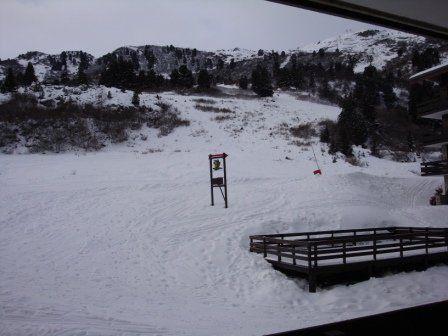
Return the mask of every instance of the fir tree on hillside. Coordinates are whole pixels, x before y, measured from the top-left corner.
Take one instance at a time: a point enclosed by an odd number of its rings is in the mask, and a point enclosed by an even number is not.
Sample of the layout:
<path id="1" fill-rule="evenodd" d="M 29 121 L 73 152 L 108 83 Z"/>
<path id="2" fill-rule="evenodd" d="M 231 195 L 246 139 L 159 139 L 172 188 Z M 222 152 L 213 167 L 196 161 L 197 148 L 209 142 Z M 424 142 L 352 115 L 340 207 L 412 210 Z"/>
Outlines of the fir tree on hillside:
<path id="1" fill-rule="evenodd" d="M 397 98 L 392 86 L 389 82 L 385 82 L 382 87 L 383 97 L 384 103 L 387 108 L 390 109 L 394 108 L 396 106 Z"/>
<path id="2" fill-rule="evenodd" d="M 190 71 L 186 65 L 181 65 L 178 70 L 179 76 L 178 82 L 179 86 L 187 88 L 191 88 L 194 84 L 194 78 L 192 72 Z"/>
<path id="3" fill-rule="evenodd" d="M 148 69 L 153 69 L 155 64 L 157 61 L 157 60 L 153 52 L 150 48 L 149 46 L 145 46 L 144 51 L 144 55 L 147 62 L 147 65 Z"/>
<path id="4" fill-rule="evenodd" d="M 34 68 L 31 62 L 28 62 L 24 75 L 23 80 L 25 86 L 29 86 L 30 85 L 34 82 L 37 81 L 37 78 L 35 74 Z"/>
<path id="5" fill-rule="evenodd" d="M 89 60 L 88 62 L 87 54 L 83 52 L 81 52 L 80 55 L 80 60 L 77 73 L 77 80 L 78 84 L 88 84 L 88 78 L 85 72 L 89 65 Z"/>
<path id="6" fill-rule="evenodd" d="M 340 133 L 339 136 L 343 133 L 347 138 L 346 140 L 351 144 L 357 145 L 361 145 L 366 142 L 368 135 L 368 125 L 364 115 L 357 110 L 352 97 L 350 96 L 343 99 L 340 104 L 342 110 L 338 118 L 338 128 Z"/>
<path id="7" fill-rule="evenodd" d="M 80 84 L 88 84 L 88 78 L 80 64 L 80 66 L 78 67 L 77 78 L 77 83 Z"/>
<path id="8" fill-rule="evenodd" d="M 244 75 L 240 77 L 239 82 L 239 84 L 238 82 L 240 88 L 246 90 L 248 87 L 248 78 Z"/>
<path id="9" fill-rule="evenodd" d="M 218 70 L 222 70 L 224 67 L 224 62 L 220 57 L 217 62 L 217 68 Z"/>
<path id="10" fill-rule="evenodd" d="M 121 88 L 128 88 L 135 87 L 136 83 L 136 76 L 134 70 L 134 66 L 132 61 L 128 61 L 120 57 L 118 58 L 112 57 L 109 61 L 104 69 L 101 74 L 100 79 L 100 84 L 107 86 L 113 86 Z"/>
<path id="11" fill-rule="evenodd" d="M 67 84 L 69 83 L 69 79 L 67 70 L 63 70 L 60 77 L 60 83 L 63 84 Z"/>
<path id="12" fill-rule="evenodd" d="M 180 75 L 178 69 L 174 69 L 171 71 L 170 78 L 170 82 L 172 86 L 177 86 L 179 85 L 179 81 Z"/>
<path id="13" fill-rule="evenodd" d="M 62 68 L 65 70 L 67 70 L 67 54 L 64 50 L 62 53 L 61 51 L 60 57 L 60 61 L 62 65 Z"/>
<path id="14" fill-rule="evenodd" d="M 354 91 L 354 97 L 353 97 L 367 121 L 372 122 L 375 120 L 376 116 L 375 106 L 377 106 L 379 102 L 379 94 L 380 78 L 378 72 L 374 66 L 370 65 L 364 69 L 364 72 L 357 78 Z"/>
<path id="15" fill-rule="evenodd" d="M 3 93 L 10 92 L 14 92 L 17 88 L 17 81 L 13 71 L 12 68 L 8 68 L 5 79 L 4 80 L 1 87 L 1 92 Z"/>
<path id="16" fill-rule="evenodd" d="M 197 82 L 200 89 L 209 89 L 211 85 L 211 77 L 208 72 L 207 70 L 203 69 L 199 71 L 198 76 Z"/>
<path id="17" fill-rule="evenodd" d="M 82 71 L 86 71 L 89 66 L 89 61 L 87 55 L 88 54 L 84 52 L 80 52 L 80 60 L 78 69 L 82 69 Z"/>
<path id="18" fill-rule="evenodd" d="M 255 93 L 261 97 L 267 97 L 273 95 L 273 91 L 271 79 L 269 73 L 266 68 L 259 64 L 252 72 L 252 76 L 251 80 L 252 84 L 252 89 Z"/>
<path id="19" fill-rule="evenodd" d="M 140 104 L 140 100 L 139 93 L 138 91 L 134 91 L 132 99 L 132 104 L 135 106 L 139 106 Z"/>
<path id="20" fill-rule="evenodd" d="M 320 137 L 320 141 L 324 143 L 330 143 L 330 131 L 328 125 L 325 125 L 323 129 L 321 131 L 319 135 Z"/>

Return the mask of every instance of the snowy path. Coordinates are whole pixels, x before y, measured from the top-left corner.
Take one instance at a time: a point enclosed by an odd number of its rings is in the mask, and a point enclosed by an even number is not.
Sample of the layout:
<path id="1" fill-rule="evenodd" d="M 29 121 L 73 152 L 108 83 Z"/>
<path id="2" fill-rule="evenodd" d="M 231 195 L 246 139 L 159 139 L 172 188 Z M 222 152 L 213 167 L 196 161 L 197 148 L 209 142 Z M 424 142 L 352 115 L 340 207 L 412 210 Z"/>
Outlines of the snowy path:
<path id="1" fill-rule="evenodd" d="M 427 199 L 440 182 L 438 178 L 422 178 L 411 173 L 419 167 L 416 163 L 401 164 L 369 157 L 369 168 L 353 167 L 344 162 L 331 163 L 331 157 L 321 156 L 324 175 L 318 178 L 311 174 L 313 162 L 309 160 L 311 153 L 286 145 L 283 139 L 260 141 L 249 127 L 237 138 L 230 137 L 225 124 L 211 123 L 209 114 L 186 108 L 185 112 L 193 122 L 190 128 L 180 129 L 168 137 L 154 139 L 151 148 L 164 148 L 161 153 L 141 154 L 149 145 L 131 149 L 118 147 L 104 152 L 87 154 L 31 155 L 0 156 L 0 319 L 0 334 L 63 335 L 257 335 L 398 308 L 448 297 L 448 266 L 439 266 L 427 271 L 393 275 L 349 286 L 337 286 L 309 294 L 305 281 L 288 278 L 272 269 L 262 257 L 248 252 L 248 234 L 395 225 L 446 225 L 447 208 L 427 206 Z M 216 207 L 209 207 L 208 165 L 207 154 L 221 149 L 229 153 L 229 209 L 224 209 L 219 201 Z M 209 135 L 195 137 L 188 135 L 204 127 Z M 294 160 L 284 160 L 286 153 Z"/>

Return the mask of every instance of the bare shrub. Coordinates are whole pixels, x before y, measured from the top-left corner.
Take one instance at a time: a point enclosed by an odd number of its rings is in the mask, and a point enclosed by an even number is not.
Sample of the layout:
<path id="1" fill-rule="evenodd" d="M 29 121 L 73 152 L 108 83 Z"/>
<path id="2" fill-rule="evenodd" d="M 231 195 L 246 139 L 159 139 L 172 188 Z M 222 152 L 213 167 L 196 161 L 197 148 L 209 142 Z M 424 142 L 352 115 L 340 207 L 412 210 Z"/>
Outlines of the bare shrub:
<path id="1" fill-rule="evenodd" d="M 148 149 L 142 152 L 142 154 L 147 154 L 158 153 L 163 152 L 163 150 L 158 148 L 148 148 Z"/>
<path id="2" fill-rule="evenodd" d="M 193 99 L 193 101 L 199 104 L 207 104 L 211 105 L 216 104 L 216 101 L 211 99 L 199 98 L 195 98 L 197 99 Z"/>
<path id="3" fill-rule="evenodd" d="M 170 105 L 163 103 L 159 103 L 159 109 L 155 110 L 145 107 L 121 107 L 115 108 L 97 107 L 90 105 L 80 106 L 70 101 L 66 102 L 62 101 L 54 107 L 47 108 L 37 104 L 36 98 L 23 95 L 16 95 L 9 101 L 0 106 L 0 147 L 6 152 L 11 152 L 10 148 L 20 141 L 33 153 L 48 151 L 53 152 L 59 152 L 76 148 L 88 150 L 97 150 L 104 146 L 104 142 L 108 140 L 113 143 L 120 143 L 129 139 L 129 130 L 139 130 L 144 123 L 149 127 L 158 128 L 161 135 L 168 135 L 175 127 L 189 125 L 189 121 L 181 119 L 178 112 L 172 109 Z"/>
<path id="4" fill-rule="evenodd" d="M 294 145 L 300 147 L 310 147 L 312 143 L 311 141 L 305 140 L 293 140 L 288 144 Z"/>
<path id="5" fill-rule="evenodd" d="M 219 115 L 214 118 L 214 120 L 218 122 L 222 122 L 228 120 L 234 119 L 235 117 L 235 116 L 227 114 L 223 114 L 225 115 Z"/>
<path id="6" fill-rule="evenodd" d="M 196 104 L 195 107 L 197 109 L 205 112 L 224 113 L 234 113 L 233 111 L 228 108 L 221 108 L 213 106 Z"/>
<path id="7" fill-rule="evenodd" d="M 159 136 L 165 136 L 172 132 L 173 129 L 180 126 L 190 126 L 190 121 L 179 118 L 179 112 L 170 105 L 166 103 L 162 102 L 155 104 L 160 107 L 160 111 L 153 111 L 149 117 L 149 119 L 147 123 L 149 127 L 159 128 Z"/>
<path id="8" fill-rule="evenodd" d="M 312 123 L 304 123 L 306 124 L 302 124 L 292 127 L 289 129 L 292 136 L 295 137 L 306 139 L 310 139 L 312 137 L 317 135 L 316 129 Z"/>

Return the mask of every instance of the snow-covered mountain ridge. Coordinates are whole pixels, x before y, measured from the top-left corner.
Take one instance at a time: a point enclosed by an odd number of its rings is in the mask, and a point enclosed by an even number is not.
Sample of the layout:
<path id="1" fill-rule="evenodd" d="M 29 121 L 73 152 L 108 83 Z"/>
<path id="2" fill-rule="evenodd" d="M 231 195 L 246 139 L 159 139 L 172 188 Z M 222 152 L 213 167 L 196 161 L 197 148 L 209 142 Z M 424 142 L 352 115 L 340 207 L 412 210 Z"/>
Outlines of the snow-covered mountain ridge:
<path id="1" fill-rule="evenodd" d="M 89 63 L 89 73 L 95 75 L 100 71 L 105 62 L 111 55 L 131 58 L 138 64 L 136 71 L 149 69 L 147 54 L 150 51 L 155 58 L 154 69 L 157 73 L 168 75 L 173 70 L 184 64 L 195 73 L 202 67 L 211 71 L 224 68 L 231 77 L 236 78 L 235 74 L 250 73 L 251 68 L 259 61 L 269 61 L 269 57 L 274 53 L 279 54 L 283 68 L 289 63 L 291 55 L 295 54 L 307 61 L 311 61 L 307 55 L 315 54 L 320 50 L 333 54 L 337 57 L 350 57 L 351 62 L 355 62 L 354 72 L 361 72 L 369 63 L 380 69 L 384 68 L 391 60 L 407 57 L 406 63 L 409 67 L 409 55 L 412 50 L 432 46 L 440 49 L 442 59 L 448 58 L 448 44 L 422 37 L 385 29 L 380 30 L 369 30 L 345 34 L 287 51 L 275 50 L 262 50 L 256 51 L 240 48 L 212 51 L 203 51 L 192 48 L 179 48 L 172 46 L 157 46 L 153 45 L 141 46 L 124 46 L 98 58 L 86 53 Z M 60 65 L 62 54 L 51 55 L 40 52 L 29 52 L 14 58 L 0 61 L 0 81 L 4 76 L 5 70 L 9 67 L 23 70 L 28 61 L 34 65 L 39 81 L 50 80 L 62 71 L 66 71 L 68 75 L 74 75 L 79 64 L 81 51 L 66 51 L 68 67 L 61 69 Z M 229 77 L 224 76 L 223 80 Z M 237 68 L 233 64 L 238 64 Z"/>

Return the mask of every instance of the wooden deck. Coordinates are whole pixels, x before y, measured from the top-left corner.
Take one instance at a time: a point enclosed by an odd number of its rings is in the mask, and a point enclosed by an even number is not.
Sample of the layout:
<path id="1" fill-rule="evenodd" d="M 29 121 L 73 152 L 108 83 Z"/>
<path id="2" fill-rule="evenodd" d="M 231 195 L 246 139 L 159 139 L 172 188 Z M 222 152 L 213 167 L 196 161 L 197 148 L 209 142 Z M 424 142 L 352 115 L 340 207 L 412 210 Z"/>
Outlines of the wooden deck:
<path id="1" fill-rule="evenodd" d="M 448 160 L 437 160 L 439 161 L 423 162 L 421 164 L 421 175 L 424 176 L 446 175 L 448 175 Z"/>
<path id="2" fill-rule="evenodd" d="M 263 254 L 264 258 L 277 269 L 286 273 L 303 277 L 308 279 L 310 292 L 315 292 L 317 284 L 325 285 L 340 282 L 350 282 L 359 280 L 391 270 L 424 269 L 429 266 L 440 263 L 448 262 L 448 228 L 395 227 L 373 228 L 278 234 L 250 236 L 250 251 Z"/>

